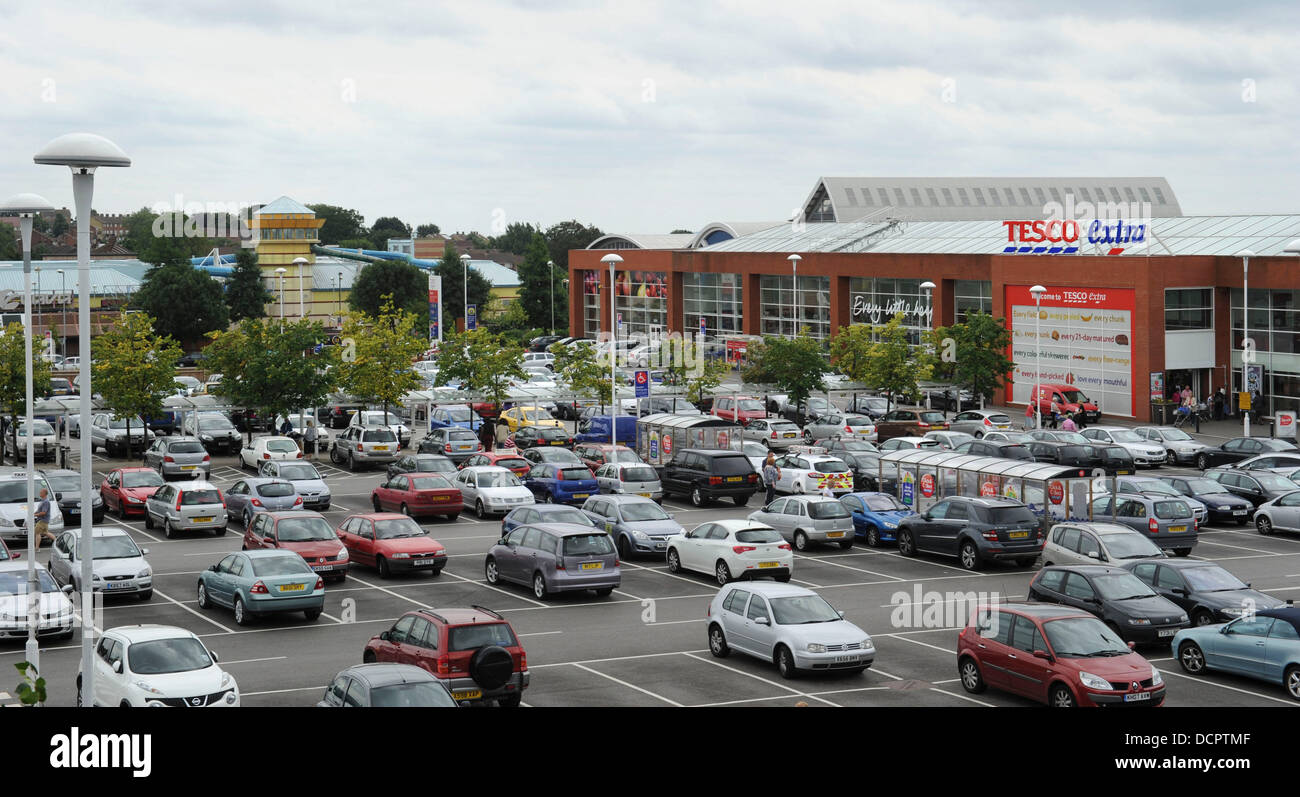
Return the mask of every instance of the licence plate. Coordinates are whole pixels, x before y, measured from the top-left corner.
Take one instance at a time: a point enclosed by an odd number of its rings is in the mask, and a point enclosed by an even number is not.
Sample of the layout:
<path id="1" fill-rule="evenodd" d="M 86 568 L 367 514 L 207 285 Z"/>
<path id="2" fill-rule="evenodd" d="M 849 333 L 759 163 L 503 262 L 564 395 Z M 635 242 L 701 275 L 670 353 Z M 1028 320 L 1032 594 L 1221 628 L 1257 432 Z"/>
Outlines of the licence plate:
<path id="1" fill-rule="evenodd" d="M 194 470 L 196 466 L 192 465 L 186 465 L 181 467 L 182 470 L 189 471 Z"/>
<path id="2" fill-rule="evenodd" d="M 603 569 L 603 563 L 599 562 L 592 562 L 588 563 L 584 563 L 580 566 L 582 570 L 598 570 Z"/>
<path id="3" fill-rule="evenodd" d="M 457 450 L 469 450 L 472 446 L 468 444 L 458 444 L 456 447 Z"/>
<path id="4" fill-rule="evenodd" d="M 191 522 L 196 523 L 205 523 L 213 521 L 215 517 L 209 516 L 205 517 L 196 517 L 191 519 Z"/>
<path id="5" fill-rule="evenodd" d="M 335 569 L 335 565 L 311 565 L 311 569 L 314 571 L 330 571 Z"/>
<path id="6" fill-rule="evenodd" d="M 1175 635 L 1178 629 L 1161 629 L 1163 630 L 1158 630 L 1157 635 L 1159 638 L 1171 637 Z"/>
<path id="7" fill-rule="evenodd" d="M 280 592 L 292 592 L 305 591 L 307 585 L 303 584 L 290 584 L 286 585 L 282 585 L 278 588 Z"/>
<path id="8" fill-rule="evenodd" d="M 389 447 L 385 445 L 383 446 L 375 446 L 373 450 L 376 451 L 388 451 Z"/>
<path id="9" fill-rule="evenodd" d="M 1011 428 L 1010 425 L 1004 424 L 1000 424 L 995 426 L 995 428 L 999 430 L 1007 430 Z"/>
<path id="10" fill-rule="evenodd" d="M 436 559 L 430 558 L 425 559 L 418 559 L 414 560 L 414 565 L 421 566 L 432 565 L 436 563 Z"/>
<path id="11" fill-rule="evenodd" d="M 845 532 L 829 532 L 827 535 L 828 538 L 840 538 L 844 536 Z"/>
<path id="12" fill-rule="evenodd" d="M 728 477 L 726 482 L 733 483 L 737 483 L 742 481 L 742 477 Z"/>
<path id="13" fill-rule="evenodd" d="M 1186 532 L 1187 528 L 1184 524 L 1179 526 L 1169 526 L 1169 533 L 1181 533 Z"/>
<path id="14" fill-rule="evenodd" d="M 796 433 L 790 433 L 788 432 L 783 434 L 783 438 L 792 439 L 796 437 Z"/>
<path id="15" fill-rule="evenodd" d="M 451 496 L 435 496 L 433 499 L 435 503 L 447 502 L 451 500 Z"/>
<path id="16" fill-rule="evenodd" d="M 648 492 L 637 493 L 640 497 L 651 498 L 652 494 Z"/>
<path id="17" fill-rule="evenodd" d="M 458 701 L 463 700 L 478 699 L 482 697 L 482 690 L 466 690 L 464 691 L 452 692 L 453 699 Z"/>
<path id="18" fill-rule="evenodd" d="M 1008 539 L 1026 539 L 1029 535 L 1029 531 L 1014 531 L 1008 533 Z"/>
<path id="19" fill-rule="evenodd" d="M 1151 697 L 1151 693 L 1147 692 L 1136 693 L 1126 694 L 1124 697 L 1124 702 L 1128 703 L 1133 702 L 1149 701 Z"/>
<path id="20" fill-rule="evenodd" d="M 848 663 L 857 661 L 860 657 L 853 655 L 846 655 L 842 656 L 837 656 L 833 659 L 835 663 Z"/>
<path id="21" fill-rule="evenodd" d="M 133 584 L 129 583 L 109 583 L 105 586 L 108 590 L 123 589 L 133 587 Z"/>
<path id="22" fill-rule="evenodd" d="M 762 562 L 757 565 L 761 568 L 775 568 L 780 566 L 778 562 Z"/>
<path id="23" fill-rule="evenodd" d="M 1242 515 L 1246 515 L 1247 511 L 1244 509 L 1233 510 L 1233 516 Z"/>
<path id="24" fill-rule="evenodd" d="M 575 493 L 572 498 L 579 499 L 584 499 L 589 497 L 591 495 L 588 493 Z"/>

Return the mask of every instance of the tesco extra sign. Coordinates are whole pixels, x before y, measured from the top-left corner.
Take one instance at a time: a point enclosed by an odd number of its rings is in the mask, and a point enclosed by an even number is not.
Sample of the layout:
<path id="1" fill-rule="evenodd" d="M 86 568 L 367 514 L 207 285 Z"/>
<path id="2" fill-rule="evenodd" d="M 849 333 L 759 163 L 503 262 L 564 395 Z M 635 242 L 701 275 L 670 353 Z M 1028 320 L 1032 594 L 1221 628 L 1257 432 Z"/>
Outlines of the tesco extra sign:
<path id="1" fill-rule="evenodd" d="M 1121 219 L 1110 223 L 1095 219 L 1085 225 L 1079 221 L 1071 219 L 1054 219 L 1026 221 L 1002 221 L 1007 233 L 1007 244 L 1003 253 L 1027 253 L 1070 254 L 1077 253 L 1083 241 L 1093 245 L 1139 243 L 1145 242 L 1147 224 L 1141 223 L 1125 222 Z M 1106 253 L 1112 255 L 1121 253 L 1125 248 L 1112 246 Z"/>

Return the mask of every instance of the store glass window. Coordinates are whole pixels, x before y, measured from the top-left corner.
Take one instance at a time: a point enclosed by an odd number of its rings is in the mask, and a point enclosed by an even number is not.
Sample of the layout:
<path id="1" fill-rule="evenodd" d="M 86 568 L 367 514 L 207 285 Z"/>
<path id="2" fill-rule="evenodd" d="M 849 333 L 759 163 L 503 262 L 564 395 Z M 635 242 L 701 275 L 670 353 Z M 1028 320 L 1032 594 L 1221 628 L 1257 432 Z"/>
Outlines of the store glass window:
<path id="1" fill-rule="evenodd" d="M 797 296 L 794 290 L 793 276 L 764 275 L 760 279 L 760 309 L 762 334 L 789 336 L 797 334 L 825 340 L 830 334 L 830 292 L 829 277 L 799 276 Z"/>
<path id="2" fill-rule="evenodd" d="M 993 310 L 992 287 L 991 281 L 985 280 L 955 280 L 954 285 L 954 307 L 956 323 L 965 323 L 969 313 L 980 312 L 991 315 Z"/>
<path id="3" fill-rule="evenodd" d="M 928 300 L 920 286 L 924 280 L 884 278 L 850 278 L 850 306 L 851 322 L 857 324 L 883 325 L 899 312 L 904 314 L 904 326 L 908 331 L 909 343 L 920 344 L 923 335 L 929 327 L 930 314 Z"/>
<path id="4" fill-rule="evenodd" d="M 1251 369 L 1258 369 L 1262 394 L 1253 410 L 1254 414 L 1270 415 L 1279 410 L 1300 411 L 1300 309 L 1297 305 L 1300 292 L 1292 289 L 1269 290 L 1252 288 L 1249 294 L 1248 313 L 1243 310 L 1243 293 L 1241 289 L 1230 290 L 1232 345 L 1231 379 L 1233 392 L 1241 389 L 1243 339 L 1248 335 L 1254 345 L 1255 357 Z M 1248 323 L 1248 329 L 1243 328 L 1243 315 Z"/>
<path id="5" fill-rule="evenodd" d="M 1208 288 L 1195 288 L 1191 289 L 1166 289 L 1165 294 L 1165 331 L 1205 330 L 1214 328 L 1213 319 L 1213 290 Z"/>
<path id="6" fill-rule="evenodd" d="M 732 335 L 743 333 L 743 277 L 738 274 L 708 274 L 688 273 L 683 275 L 683 319 L 680 329 L 697 331 L 703 318 L 708 335 Z"/>

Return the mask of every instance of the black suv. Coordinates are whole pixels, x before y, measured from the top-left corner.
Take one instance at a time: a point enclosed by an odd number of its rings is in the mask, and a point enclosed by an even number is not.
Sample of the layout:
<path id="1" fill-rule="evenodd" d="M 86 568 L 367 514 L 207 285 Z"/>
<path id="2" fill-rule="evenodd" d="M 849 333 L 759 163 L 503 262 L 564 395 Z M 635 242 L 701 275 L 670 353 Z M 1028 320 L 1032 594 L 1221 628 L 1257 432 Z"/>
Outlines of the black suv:
<path id="1" fill-rule="evenodd" d="M 1279 474 L 1269 472 L 1228 469 L 1210 469 L 1203 474 L 1205 478 L 1211 479 L 1221 484 L 1232 494 L 1250 501 L 1256 508 L 1266 502 L 1300 489 L 1300 485 Z"/>
<path id="2" fill-rule="evenodd" d="M 732 498 L 737 506 L 745 506 L 758 488 L 758 475 L 748 458 L 739 451 L 687 449 L 679 452 L 663 470 L 662 483 L 665 493 L 689 495 L 693 504 L 698 507 L 710 501 L 726 497 Z"/>
<path id="3" fill-rule="evenodd" d="M 1030 461 L 1035 460 L 1026 444 L 1004 441 L 970 440 L 955 447 L 954 452 L 978 456 L 994 457 Z"/>
<path id="4" fill-rule="evenodd" d="M 1019 567 L 1031 566 L 1044 547 L 1045 537 L 1039 518 L 1021 502 L 1011 499 L 996 497 L 951 496 L 939 501 L 923 514 L 907 517 L 900 522 L 896 535 L 900 554 L 910 557 L 922 552 L 957 557 L 963 569 L 979 570 L 985 561 L 1012 559 Z"/>
<path id="5" fill-rule="evenodd" d="M 1098 454 L 1101 460 L 1099 465 L 1107 475 L 1128 475 L 1136 473 L 1136 465 L 1131 453 L 1122 446 L 1114 445 L 1094 445 L 1094 449 Z"/>
<path id="6" fill-rule="evenodd" d="M 1101 619 L 1126 642 L 1167 644 L 1178 631 L 1189 624 L 1189 618 L 1182 608 L 1156 593 L 1152 588 L 1125 569 L 1101 565 L 1046 566 L 1036 574 L 1029 587 L 1028 596 L 1030 600 L 1067 605 L 1093 614 Z"/>
<path id="7" fill-rule="evenodd" d="M 1090 445 L 1086 445 L 1043 440 L 1036 440 L 1026 445 L 1034 460 L 1041 463 L 1051 463 L 1066 467 L 1076 467 L 1089 470 L 1101 466 L 1102 460 L 1096 448 Z"/>

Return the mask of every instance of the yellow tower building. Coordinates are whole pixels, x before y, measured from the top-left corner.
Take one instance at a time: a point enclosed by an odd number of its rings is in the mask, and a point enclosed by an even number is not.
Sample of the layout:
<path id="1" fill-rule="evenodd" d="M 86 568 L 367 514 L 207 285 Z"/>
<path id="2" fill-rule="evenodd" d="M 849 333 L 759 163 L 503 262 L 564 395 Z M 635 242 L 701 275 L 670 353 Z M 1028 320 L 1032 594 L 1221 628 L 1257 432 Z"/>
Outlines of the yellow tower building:
<path id="1" fill-rule="evenodd" d="M 316 259 L 311 247 L 319 242 L 319 229 L 324 224 L 311 209 L 291 198 L 284 195 L 254 212 L 253 221 L 258 237 L 257 251 L 258 262 L 268 289 L 284 307 L 284 318 L 297 318 L 300 314 L 300 307 L 307 316 L 312 313 L 313 289 L 311 269 Z M 267 316 L 272 318 L 280 316 L 280 309 L 273 304 L 267 307 Z M 282 296 L 279 276 L 276 271 L 284 267 Z M 293 262 L 301 258 L 307 261 L 305 265 Z"/>

